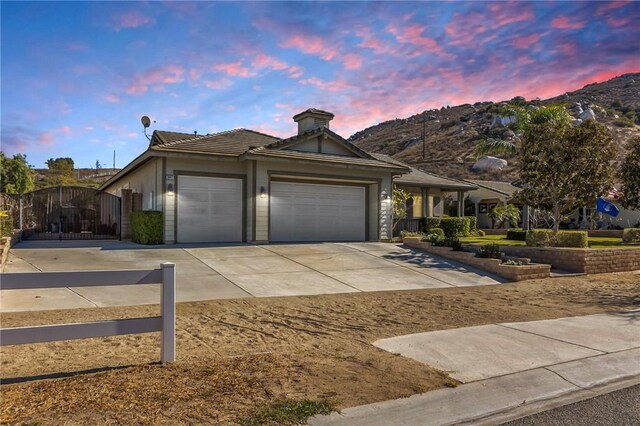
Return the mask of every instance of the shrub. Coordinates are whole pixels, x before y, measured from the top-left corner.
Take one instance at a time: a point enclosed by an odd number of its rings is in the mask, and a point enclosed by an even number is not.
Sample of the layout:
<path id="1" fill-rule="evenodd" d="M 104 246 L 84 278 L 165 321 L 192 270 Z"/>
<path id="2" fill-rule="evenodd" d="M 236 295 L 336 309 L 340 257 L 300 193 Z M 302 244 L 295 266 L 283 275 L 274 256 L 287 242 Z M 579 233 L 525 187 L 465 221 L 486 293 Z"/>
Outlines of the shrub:
<path id="1" fill-rule="evenodd" d="M 438 245 L 439 240 L 444 240 L 444 237 L 440 236 L 436 234 L 429 234 L 422 238 L 422 241 L 426 241 L 432 243 L 432 245 Z"/>
<path id="2" fill-rule="evenodd" d="M 628 228 L 624 229 L 622 238 L 623 242 L 640 242 L 640 228 Z"/>
<path id="3" fill-rule="evenodd" d="M 526 232 L 526 242 L 527 246 L 542 247 L 569 247 L 584 248 L 588 247 L 588 233 L 585 231 L 559 231 L 555 234 L 553 230 L 545 229 L 539 229 Z"/>
<path id="4" fill-rule="evenodd" d="M 500 250 L 500 246 L 496 244 L 487 244 L 482 246 L 481 246 L 476 254 L 476 257 L 485 258 L 502 259 L 502 254 Z"/>
<path id="5" fill-rule="evenodd" d="M 449 217 L 445 218 L 442 218 L 440 222 L 440 227 L 444 230 L 445 236 L 450 237 L 456 236 L 456 237 L 469 235 L 470 231 L 469 227 L 470 225 L 470 220 L 466 217 Z"/>
<path id="6" fill-rule="evenodd" d="M 509 259 L 501 263 L 504 265 L 511 266 L 521 266 L 525 264 L 520 260 L 514 259 L 513 259 Z"/>
<path id="7" fill-rule="evenodd" d="M 486 235 L 485 231 L 481 230 L 476 230 L 475 232 L 476 236 L 480 237 L 484 237 Z"/>
<path id="8" fill-rule="evenodd" d="M 130 219 L 132 234 L 132 241 L 141 244 L 148 245 L 163 244 L 163 216 L 162 212 L 154 211 L 136 211 L 130 213 Z"/>
<path id="9" fill-rule="evenodd" d="M 520 228 L 511 228 L 507 230 L 506 235 L 506 240 L 526 241 L 526 231 Z"/>
<path id="10" fill-rule="evenodd" d="M 424 232 L 429 233 L 429 232 L 432 228 L 436 228 L 440 226 L 440 218 L 436 217 L 425 217 L 427 218 L 423 218 L 423 220 L 422 227 Z"/>
<path id="11" fill-rule="evenodd" d="M 0 214 L 0 237 L 9 237 L 12 235 L 13 229 L 13 222 L 12 218 L 5 214 Z"/>
<path id="12" fill-rule="evenodd" d="M 584 248 L 588 247 L 588 235 L 587 231 L 558 231 L 555 239 L 554 246 L 559 247 L 571 247 Z"/>
<path id="13" fill-rule="evenodd" d="M 477 230 L 477 217 L 475 216 L 466 216 L 469 222 L 469 231 L 472 232 Z"/>
<path id="14" fill-rule="evenodd" d="M 463 251 L 463 247 L 459 240 L 456 236 L 444 237 L 439 237 L 434 234 L 430 234 L 427 238 L 434 246 L 447 247 L 451 247 L 453 251 Z"/>
<path id="15" fill-rule="evenodd" d="M 436 227 L 435 228 L 431 228 L 429 231 L 429 234 L 435 234 L 439 236 L 440 237 L 444 237 L 445 235 L 444 231 L 442 228 Z"/>
<path id="16" fill-rule="evenodd" d="M 424 233 L 420 232 L 413 232 L 406 230 L 402 230 L 401 232 L 400 230 L 400 235 L 401 239 L 408 238 L 420 238 L 424 237 Z"/>

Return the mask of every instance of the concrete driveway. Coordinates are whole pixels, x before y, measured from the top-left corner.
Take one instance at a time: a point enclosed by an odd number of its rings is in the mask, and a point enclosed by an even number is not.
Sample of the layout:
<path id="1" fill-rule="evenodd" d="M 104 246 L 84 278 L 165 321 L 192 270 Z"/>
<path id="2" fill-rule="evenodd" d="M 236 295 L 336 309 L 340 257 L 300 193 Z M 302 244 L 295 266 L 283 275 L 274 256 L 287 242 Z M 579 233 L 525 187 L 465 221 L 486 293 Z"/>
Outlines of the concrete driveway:
<path id="1" fill-rule="evenodd" d="M 145 246 L 117 241 L 25 241 L 15 246 L 10 253 L 6 272 L 142 269 L 157 268 L 161 262 L 175 262 L 177 271 L 177 301 L 191 301 L 251 297 L 268 297 L 375 291 L 388 291 L 499 284 L 501 279 L 469 267 L 395 244 L 385 243 L 342 243 L 243 245 L 205 245 Z M 114 306 L 159 303 L 159 287 L 152 285 L 131 286 L 79 287 L 74 288 L 0 291 L 0 308 L 3 312 L 33 310 Z"/>

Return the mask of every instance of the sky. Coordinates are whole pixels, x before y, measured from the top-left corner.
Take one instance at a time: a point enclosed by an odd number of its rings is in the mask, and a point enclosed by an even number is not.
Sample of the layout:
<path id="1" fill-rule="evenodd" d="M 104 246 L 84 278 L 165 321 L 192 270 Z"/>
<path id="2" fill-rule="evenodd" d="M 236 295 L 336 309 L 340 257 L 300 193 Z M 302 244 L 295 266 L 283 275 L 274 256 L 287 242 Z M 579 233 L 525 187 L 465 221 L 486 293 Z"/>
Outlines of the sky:
<path id="1" fill-rule="evenodd" d="M 149 146 L 139 119 L 147 114 L 153 121 L 150 129 L 204 134 L 244 127 L 286 138 L 297 132 L 292 116 L 312 106 L 335 113 L 331 128 L 346 138 L 357 131 L 386 120 L 407 117 L 431 108 L 488 100 L 499 101 L 518 96 L 547 98 L 625 73 L 640 71 L 640 2 L 144 2 L 1 2 L 1 149 L 6 154 L 25 153 L 30 164 L 42 168 L 47 158 L 72 157 L 78 167 L 95 167 L 96 161 L 111 168 L 114 149 L 117 167 L 123 167 Z"/>

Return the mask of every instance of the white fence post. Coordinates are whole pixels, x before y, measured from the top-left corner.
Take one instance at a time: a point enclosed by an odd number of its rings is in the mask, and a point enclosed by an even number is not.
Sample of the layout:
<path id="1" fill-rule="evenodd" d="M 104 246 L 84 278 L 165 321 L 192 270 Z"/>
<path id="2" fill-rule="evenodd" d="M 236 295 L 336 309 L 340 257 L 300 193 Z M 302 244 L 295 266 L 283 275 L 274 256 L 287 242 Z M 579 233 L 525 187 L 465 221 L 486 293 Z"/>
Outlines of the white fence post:
<path id="1" fill-rule="evenodd" d="M 175 263 L 161 263 L 162 275 L 161 309 L 162 327 L 161 360 L 163 363 L 175 361 L 175 322 L 176 318 L 175 305 L 175 284 L 176 280 Z"/>

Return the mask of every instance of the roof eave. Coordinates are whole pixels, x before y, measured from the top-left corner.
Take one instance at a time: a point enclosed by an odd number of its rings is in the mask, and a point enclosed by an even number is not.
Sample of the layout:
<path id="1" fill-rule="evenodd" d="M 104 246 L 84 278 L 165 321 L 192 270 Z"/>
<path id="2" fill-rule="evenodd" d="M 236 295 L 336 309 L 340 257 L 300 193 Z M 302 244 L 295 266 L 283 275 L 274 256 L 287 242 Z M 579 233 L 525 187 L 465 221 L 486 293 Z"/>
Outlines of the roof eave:
<path id="1" fill-rule="evenodd" d="M 405 168 L 369 165 L 353 163 L 339 163 L 333 162 L 327 159 L 296 158 L 258 153 L 246 153 L 240 156 L 240 160 L 256 160 L 279 161 L 288 161 L 308 163 L 320 163 L 331 164 L 336 167 L 365 169 L 370 170 L 380 170 L 392 173 L 398 173 L 402 174 L 407 173 L 411 170 Z"/>
<path id="2" fill-rule="evenodd" d="M 104 190 L 140 166 L 152 157 L 153 157 L 153 152 L 149 149 L 147 149 L 117 173 L 110 178 L 99 187 L 98 190 L 102 191 Z"/>

